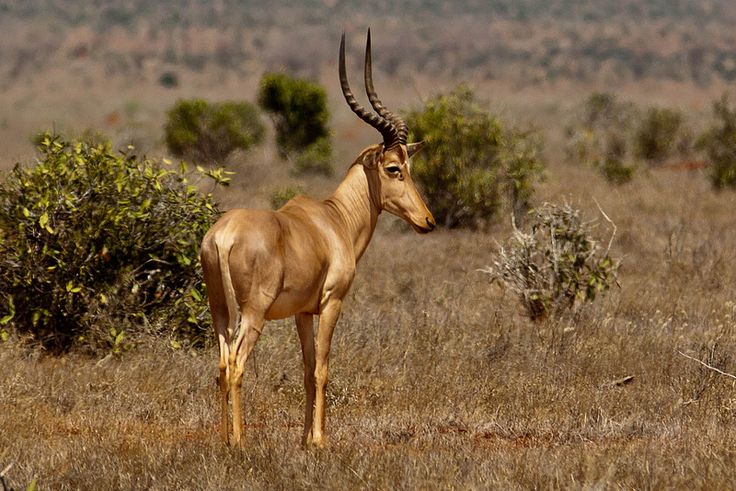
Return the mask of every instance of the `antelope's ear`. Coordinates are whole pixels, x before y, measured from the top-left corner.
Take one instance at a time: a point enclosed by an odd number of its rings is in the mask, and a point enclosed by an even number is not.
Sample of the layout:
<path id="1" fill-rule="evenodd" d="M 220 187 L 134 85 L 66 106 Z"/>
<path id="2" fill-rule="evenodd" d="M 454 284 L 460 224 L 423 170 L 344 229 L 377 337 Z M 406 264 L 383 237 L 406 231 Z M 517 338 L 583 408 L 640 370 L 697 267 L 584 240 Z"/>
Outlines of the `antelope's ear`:
<path id="1" fill-rule="evenodd" d="M 421 141 L 420 142 L 410 143 L 406 145 L 408 156 L 410 158 L 416 153 L 424 147 L 424 143 L 425 142 Z"/>
<path id="2" fill-rule="evenodd" d="M 379 148 L 375 148 L 368 151 L 362 156 L 362 165 L 369 169 L 375 169 L 381 159 L 383 152 L 383 147 L 379 145 Z"/>

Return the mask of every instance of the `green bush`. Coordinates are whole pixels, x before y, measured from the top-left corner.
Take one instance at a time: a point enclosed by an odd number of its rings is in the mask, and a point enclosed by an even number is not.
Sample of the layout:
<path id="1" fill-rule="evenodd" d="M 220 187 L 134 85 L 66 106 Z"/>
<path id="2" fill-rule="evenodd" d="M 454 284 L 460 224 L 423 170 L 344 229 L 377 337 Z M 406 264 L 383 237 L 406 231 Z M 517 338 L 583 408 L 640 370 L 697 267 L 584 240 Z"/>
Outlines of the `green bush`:
<path id="1" fill-rule="evenodd" d="M 722 98 L 713 104 L 713 110 L 716 121 L 709 129 L 702 134 L 698 140 L 697 146 L 706 152 L 710 163 L 710 179 L 714 189 L 722 189 L 726 187 L 736 188 L 736 108 L 730 102 L 728 96 L 724 94 Z"/>
<path id="2" fill-rule="evenodd" d="M 271 114 L 276 130 L 276 142 L 281 155 L 293 161 L 295 174 L 315 173 L 332 176 L 332 147 L 328 123 L 330 117 L 327 102 L 326 92 L 321 86 L 303 79 L 293 78 L 285 74 L 265 74 L 261 80 L 258 101 L 261 108 Z"/>
<path id="3" fill-rule="evenodd" d="M 593 93 L 587 98 L 575 120 L 567 129 L 567 157 L 571 160 L 596 168 L 609 183 L 622 184 L 631 180 L 637 168 L 637 164 L 632 145 L 633 138 L 632 134 L 638 118 L 638 112 L 635 106 L 629 103 L 620 101 L 615 95 L 608 93 Z"/>
<path id="4" fill-rule="evenodd" d="M 293 174 L 299 176 L 307 174 L 320 174 L 328 177 L 334 174 L 334 170 L 331 161 L 331 146 L 329 138 L 320 138 L 302 151 L 295 154 L 293 158 Z"/>
<path id="5" fill-rule="evenodd" d="M 685 119 L 680 111 L 674 109 L 653 107 L 648 109 L 646 113 L 639 123 L 634 137 L 637 156 L 652 163 L 658 163 L 663 161 L 680 150 L 678 143 L 684 130 L 683 124 Z"/>
<path id="6" fill-rule="evenodd" d="M 615 281 L 620 262 L 611 258 L 608 249 L 604 250 L 592 237 L 592 225 L 581 220 L 579 211 L 573 209 L 568 205 L 562 206 L 545 204 L 531 212 L 530 231 L 526 233 L 514 227 L 514 232 L 506 247 L 501 248 L 497 259 L 483 271 L 491 275 L 492 279 L 500 282 L 518 295 L 529 317 L 534 320 L 540 319 L 555 311 L 573 307 L 577 301 L 592 301 L 602 292 L 607 290 Z"/>
<path id="7" fill-rule="evenodd" d="M 166 88 L 173 88 L 178 87 L 179 83 L 179 79 L 177 73 L 172 71 L 165 71 L 159 78 L 159 84 Z"/>
<path id="8" fill-rule="evenodd" d="M 611 184 L 622 184 L 630 181 L 642 163 L 653 165 L 672 157 L 688 158 L 692 151 L 692 137 L 682 112 L 676 109 L 652 107 L 642 114 L 640 110 L 631 103 L 620 101 L 615 95 L 606 93 L 594 93 L 587 98 L 575 120 L 567 129 L 567 155 L 568 159 L 595 167 Z"/>
<path id="9" fill-rule="evenodd" d="M 425 149 L 414 158 L 412 174 L 423 190 L 431 209 L 439 224 L 449 227 L 474 227 L 494 217 L 504 201 L 514 211 L 524 209 L 533 192 L 533 184 L 540 177 L 543 166 L 539 156 L 541 142 L 534 133 L 504 129 L 500 121 L 481 107 L 470 90 L 464 86 L 459 86 L 448 94 L 439 95 L 429 100 L 423 108 L 407 113 L 406 120 L 411 131 L 410 138 L 425 141 Z"/>
<path id="10" fill-rule="evenodd" d="M 270 113 L 274 121 L 276 130 L 276 142 L 283 155 L 293 151 L 302 151 L 320 139 L 329 139 L 330 134 L 328 124 L 330 115 L 328 110 L 326 92 L 321 86 L 303 79 L 293 78 L 285 74 L 265 74 L 261 80 L 258 98 L 258 103 L 262 109 Z"/>
<path id="11" fill-rule="evenodd" d="M 619 127 L 627 126 L 635 115 L 635 109 L 632 104 L 619 101 L 615 94 L 608 93 L 594 92 L 586 99 L 583 109 L 583 116 L 584 126 L 589 129 Z"/>
<path id="12" fill-rule="evenodd" d="M 599 170 L 607 181 L 613 184 L 620 185 L 628 182 L 632 179 L 637 166 L 631 163 L 630 156 L 627 155 L 628 146 L 624 135 L 620 132 L 614 130 L 606 133 L 603 140 L 605 148 L 602 154 L 598 156 L 594 164 Z"/>
<path id="13" fill-rule="evenodd" d="M 199 163 L 208 163 L 213 162 L 223 164 L 233 152 L 240 150 L 245 151 L 262 140 L 265 130 L 256 107 L 246 102 L 232 102 L 210 103 L 202 99 L 179 100 L 167 114 L 167 121 L 164 129 L 166 143 L 169 150 L 175 156 Z"/>
<path id="14" fill-rule="evenodd" d="M 96 352 L 121 349 L 143 331 L 171 336 L 173 343 L 199 344 L 208 337 L 207 325 L 209 321 L 198 260 L 198 249 L 202 236 L 216 218 L 217 211 L 211 195 L 198 192 L 197 181 L 208 176 L 218 184 L 228 181 L 221 170 L 187 171 L 183 164 L 178 168 L 136 157 L 131 150 L 121 153 L 113 152 L 109 143 L 74 142 L 47 133 L 39 142 L 40 157 L 36 165 L 28 167 L 15 166 L 0 185 L 0 324 L 32 335 L 50 349 L 60 352 L 77 346 Z"/>

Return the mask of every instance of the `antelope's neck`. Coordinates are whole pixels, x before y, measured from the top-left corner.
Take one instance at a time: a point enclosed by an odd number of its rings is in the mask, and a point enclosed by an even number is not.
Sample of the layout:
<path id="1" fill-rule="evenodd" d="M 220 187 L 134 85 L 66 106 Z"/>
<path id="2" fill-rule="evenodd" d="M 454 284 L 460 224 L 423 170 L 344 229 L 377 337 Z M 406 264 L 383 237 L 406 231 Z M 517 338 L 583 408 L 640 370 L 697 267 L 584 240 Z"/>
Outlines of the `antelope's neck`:
<path id="1" fill-rule="evenodd" d="M 378 217 L 380 213 L 379 198 L 372 190 L 369 180 L 369 176 L 363 166 L 358 164 L 351 167 L 347 175 L 330 198 L 324 202 L 348 234 L 353 246 L 356 256 L 356 262 L 362 255 L 371 239 L 376 226 Z"/>

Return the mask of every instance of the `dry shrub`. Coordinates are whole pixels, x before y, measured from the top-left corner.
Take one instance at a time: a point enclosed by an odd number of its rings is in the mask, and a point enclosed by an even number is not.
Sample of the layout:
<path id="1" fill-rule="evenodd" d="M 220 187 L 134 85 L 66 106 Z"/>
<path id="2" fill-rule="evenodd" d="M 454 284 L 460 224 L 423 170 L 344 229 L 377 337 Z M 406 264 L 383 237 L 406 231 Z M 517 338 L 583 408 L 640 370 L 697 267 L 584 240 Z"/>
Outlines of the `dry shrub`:
<path id="1" fill-rule="evenodd" d="M 593 301 L 599 293 L 608 290 L 615 281 L 620 262 L 609 255 L 610 246 L 604 250 L 592 236 L 592 223 L 582 221 L 579 211 L 566 204 L 562 206 L 546 203 L 530 212 L 530 230 L 527 234 L 514 226 L 513 235 L 507 246 L 500 249 L 497 259 L 483 271 L 518 295 L 529 317 L 535 321 L 556 310 L 573 307 L 576 301 Z"/>

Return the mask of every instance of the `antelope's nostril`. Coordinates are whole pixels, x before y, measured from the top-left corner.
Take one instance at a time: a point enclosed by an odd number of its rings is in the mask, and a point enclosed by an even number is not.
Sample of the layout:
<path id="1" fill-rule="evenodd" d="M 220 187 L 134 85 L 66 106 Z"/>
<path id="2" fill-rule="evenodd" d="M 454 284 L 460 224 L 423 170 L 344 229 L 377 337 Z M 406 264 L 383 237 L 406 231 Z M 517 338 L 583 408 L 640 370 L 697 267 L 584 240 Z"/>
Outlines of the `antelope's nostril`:
<path id="1" fill-rule="evenodd" d="M 434 220 L 430 218 L 426 218 L 426 222 L 430 230 L 434 230 L 436 224 Z"/>

